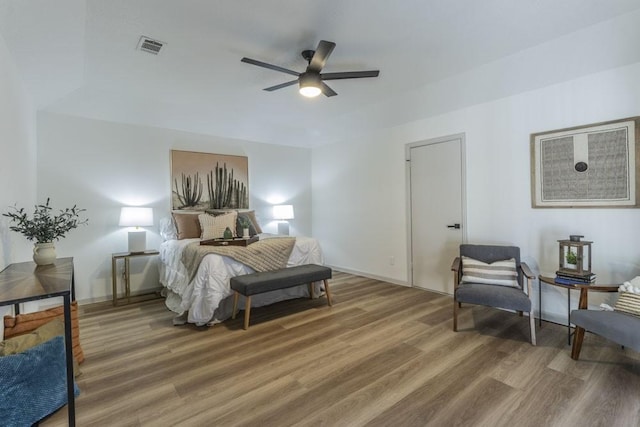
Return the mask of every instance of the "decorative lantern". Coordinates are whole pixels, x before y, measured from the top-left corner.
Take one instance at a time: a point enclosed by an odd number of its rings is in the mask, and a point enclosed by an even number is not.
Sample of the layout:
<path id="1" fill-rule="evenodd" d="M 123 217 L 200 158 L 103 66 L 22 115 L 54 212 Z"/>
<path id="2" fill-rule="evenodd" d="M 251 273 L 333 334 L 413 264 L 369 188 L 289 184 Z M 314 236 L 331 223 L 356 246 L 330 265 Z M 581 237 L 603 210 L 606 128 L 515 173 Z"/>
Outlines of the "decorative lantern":
<path id="1" fill-rule="evenodd" d="M 591 268 L 591 241 L 581 241 L 582 235 L 571 235 L 569 240 L 558 240 L 559 246 L 559 268 L 558 272 L 578 277 L 587 277 L 592 275 Z"/>

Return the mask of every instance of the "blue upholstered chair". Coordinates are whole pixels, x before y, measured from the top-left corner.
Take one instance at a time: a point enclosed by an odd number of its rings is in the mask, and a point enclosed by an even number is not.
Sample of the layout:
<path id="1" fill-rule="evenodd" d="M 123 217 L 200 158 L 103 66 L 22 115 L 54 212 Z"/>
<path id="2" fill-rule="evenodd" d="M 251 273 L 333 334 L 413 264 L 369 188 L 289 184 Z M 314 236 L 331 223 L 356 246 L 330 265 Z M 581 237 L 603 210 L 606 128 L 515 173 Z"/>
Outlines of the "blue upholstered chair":
<path id="1" fill-rule="evenodd" d="M 587 331 L 594 333 L 614 342 L 640 352 L 640 317 L 616 311 L 588 310 L 588 294 L 591 292 L 618 292 L 618 286 L 578 285 L 581 289 L 579 304 L 579 309 L 572 311 L 570 317 L 571 321 L 576 327 L 571 356 L 574 360 L 578 360 L 580 353 L 585 333 Z"/>
<path id="2" fill-rule="evenodd" d="M 532 303 L 530 298 L 532 294 L 531 280 L 535 278 L 528 266 L 520 260 L 520 248 L 512 246 L 478 245 L 464 244 L 460 246 L 460 256 L 455 259 L 451 268 L 454 273 L 454 295 L 453 330 L 457 332 L 457 315 L 462 303 L 481 305 L 516 311 L 522 316 L 523 311 L 529 313 L 531 341 L 532 345 L 536 345 L 535 328 L 535 321 L 532 311 Z M 484 275 L 482 271 L 477 274 L 469 274 L 465 275 L 463 257 L 489 264 L 511 259 L 515 260 L 515 270 L 512 274 L 518 276 L 512 277 L 511 286 L 505 284 L 503 280 L 497 280 L 492 283 L 493 277 Z M 491 273 L 492 266 L 486 266 L 487 271 Z M 470 273 L 472 268 L 468 267 Z M 510 264 L 506 262 L 501 264 Z M 499 285 L 495 283 L 503 283 Z"/>

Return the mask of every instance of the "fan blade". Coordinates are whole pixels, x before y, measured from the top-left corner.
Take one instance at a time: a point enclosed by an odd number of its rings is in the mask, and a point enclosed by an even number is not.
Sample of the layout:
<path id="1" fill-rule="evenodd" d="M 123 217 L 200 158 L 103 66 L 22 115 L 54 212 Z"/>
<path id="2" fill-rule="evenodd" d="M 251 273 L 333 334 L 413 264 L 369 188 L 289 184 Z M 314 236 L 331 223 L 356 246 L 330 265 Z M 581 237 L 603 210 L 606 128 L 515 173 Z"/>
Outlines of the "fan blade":
<path id="1" fill-rule="evenodd" d="M 307 68 L 307 72 L 319 72 L 323 69 L 328 58 L 331 54 L 336 45 L 335 43 L 323 40 L 321 40 L 318 45 L 314 54 Z"/>
<path id="2" fill-rule="evenodd" d="M 337 95 L 338 94 L 327 85 L 323 82 L 321 84 L 321 88 L 322 92 L 325 96 L 329 97 Z"/>
<path id="3" fill-rule="evenodd" d="M 350 79 L 359 78 L 378 77 L 379 73 L 379 70 L 372 70 L 370 71 L 362 71 L 342 72 L 328 73 L 324 73 L 320 75 L 322 80 L 327 80 Z"/>
<path id="4" fill-rule="evenodd" d="M 280 84 L 270 87 L 264 89 L 262 90 L 269 91 L 273 91 L 286 87 L 299 83 L 297 79 L 295 80 Z"/>
<path id="5" fill-rule="evenodd" d="M 262 67 L 273 70 L 282 72 L 296 76 L 301 74 L 298 72 L 281 67 L 263 62 L 249 58 L 243 57 L 240 61 L 246 63 Z"/>

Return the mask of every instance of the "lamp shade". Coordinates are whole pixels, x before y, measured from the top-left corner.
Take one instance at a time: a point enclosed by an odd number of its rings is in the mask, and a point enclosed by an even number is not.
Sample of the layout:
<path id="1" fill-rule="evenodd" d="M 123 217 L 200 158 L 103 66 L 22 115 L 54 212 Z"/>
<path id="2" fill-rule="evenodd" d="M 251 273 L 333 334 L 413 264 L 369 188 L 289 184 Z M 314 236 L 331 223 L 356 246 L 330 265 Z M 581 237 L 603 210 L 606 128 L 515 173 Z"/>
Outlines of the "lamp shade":
<path id="1" fill-rule="evenodd" d="M 122 207 L 121 210 L 119 225 L 129 227 L 136 227 L 153 226 L 153 212 L 152 208 L 142 207 Z"/>
<path id="2" fill-rule="evenodd" d="M 153 212 L 152 208 L 144 207 L 122 207 L 121 210 L 119 225 L 125 227 L 138 227 L 153 226 Z M 130 253 L 141 253 L 145 251 L 146 245 L 146 231 L 142 230 L 130 230 L 128 233 L 128 249 Z"/>
<path id="3" fill-rule="evenodd" d="M 274 219 L 279 220 L 285 220 L 294 219 L 294 213 L 292 205 L 275 205 L 273 208 L 273 213 Z"/>

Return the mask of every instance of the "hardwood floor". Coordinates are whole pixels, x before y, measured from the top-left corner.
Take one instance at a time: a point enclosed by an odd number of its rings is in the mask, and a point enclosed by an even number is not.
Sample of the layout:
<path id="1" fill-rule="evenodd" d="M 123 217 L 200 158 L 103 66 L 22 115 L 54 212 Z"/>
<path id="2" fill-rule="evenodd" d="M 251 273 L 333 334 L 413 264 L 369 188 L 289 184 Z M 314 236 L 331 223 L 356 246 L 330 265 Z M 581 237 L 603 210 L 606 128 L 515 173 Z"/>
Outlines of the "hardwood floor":
<path id="1" fill-rule="evenodd" d="M 571 361 L 565 327 L 545 322 L 538 332 L 538 347 L 530 346 L 527 318 L 485 307 L 463 306 L 459 318 L 459 333 L 452 332 L 452 298 L 445 296 L 336 272 L 331 284 L 334 307 L 327 307 L 325 299 L 299 299 L 252 310 L 250 329 L 242 330 L 242 316 L 211 327 L 172 326 L 173 315 L 160 299 L 116 308 L 107 303 L 80 307 L 81 341 L 86 358 L 78 384 L 82 392 L 76 402 L 78 426 L 286 426 L 294 425 L 357 426 L 640 426 L 640 355 L 587 333 L 580 361 Z M 43 422 L 41 426 L 66 426 L 66 407 Z"/>

